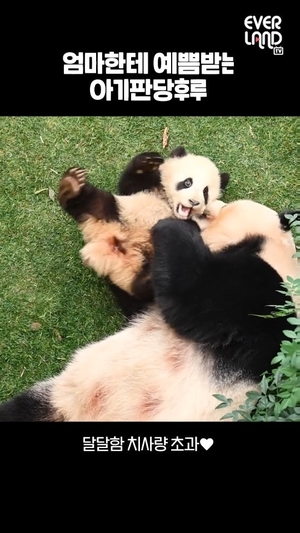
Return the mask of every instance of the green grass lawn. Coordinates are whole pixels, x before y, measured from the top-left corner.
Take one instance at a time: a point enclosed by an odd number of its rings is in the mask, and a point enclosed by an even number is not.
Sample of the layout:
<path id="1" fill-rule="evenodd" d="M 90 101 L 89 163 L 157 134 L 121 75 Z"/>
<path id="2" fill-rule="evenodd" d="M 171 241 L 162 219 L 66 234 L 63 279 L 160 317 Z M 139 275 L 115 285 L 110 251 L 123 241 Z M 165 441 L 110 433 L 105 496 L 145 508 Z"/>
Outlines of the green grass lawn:
<path id="1" fill-rule="evenodd" d="M 62 369 L 75 349 L 116 331 L 122 326 L 123 320 L 104 281 L 82 265 L 78 254 L 83 242 L 75 222 L 61 211 L 56 197 L 49 197 L 49 188 L 57 192 L 58 182 L 63 171 L 70 166 L 82 166 L 88 169 L 90 178 L 94 184 L 115 192 L 119 175 L 132 156 L 142 151 L 158 151 L 167 156 L 177 145 L 182 144 L 191 152 L 210 157 L 223 172 L 227 172 L 232 176 L 224 198 L 226 202 L 240 198 L 248 198 L 265 204 L 276 210 L 296 207 L 298 190 L 296 156 L 296 133 L 297 119 L 293 117 L 0 117 L 0 242 L 1 246 L 0 277 L 0 402 L 40 380 L 51 376 Z M 162 132 L 166 126 L 169 130 L 169 145 L 162 150 Z"/>

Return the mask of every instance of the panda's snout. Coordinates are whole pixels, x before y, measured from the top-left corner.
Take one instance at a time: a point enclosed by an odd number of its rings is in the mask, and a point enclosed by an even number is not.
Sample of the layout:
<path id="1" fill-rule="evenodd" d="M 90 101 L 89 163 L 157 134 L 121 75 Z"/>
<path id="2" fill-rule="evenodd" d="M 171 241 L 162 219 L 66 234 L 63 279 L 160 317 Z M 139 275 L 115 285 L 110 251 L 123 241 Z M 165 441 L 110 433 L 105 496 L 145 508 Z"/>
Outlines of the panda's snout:
<path id="1" fill-rule="evenodd" d="M 189 203 L 193 206 L 191 207 L 195 207 L 201 204 L 200 203 L 199 201 L 194 201 L 196 200 L 189 199 Z"/>

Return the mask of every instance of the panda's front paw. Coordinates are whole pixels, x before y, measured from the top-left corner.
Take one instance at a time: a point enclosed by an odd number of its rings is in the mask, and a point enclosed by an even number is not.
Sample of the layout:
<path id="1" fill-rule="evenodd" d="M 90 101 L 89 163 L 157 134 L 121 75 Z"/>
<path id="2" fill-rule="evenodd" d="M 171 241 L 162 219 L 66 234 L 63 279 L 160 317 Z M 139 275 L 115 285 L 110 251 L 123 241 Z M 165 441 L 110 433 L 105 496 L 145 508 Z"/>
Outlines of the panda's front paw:
<path id="1" fill-rule="evenodd" d="M 86 182 L 87 176 L 86 170 L 78 167 L 72 167 L 67 170 L 63 175 L 60 182 L 59 186 L 58 197 L 60 204 L 64 205 L 67 201 L 76 197 L 79 195 Z"/>
<path id="2" fill-rule="evenodd" d="M 153 172 L 158 169 L 158 167 L 162 164 L 164 160 L 162 156 L 158 153 L 154 152 L 147 152 L 136 155 L 131 162 L 132 170 L 135 174 L 141 174 L 146 173 Z"/>

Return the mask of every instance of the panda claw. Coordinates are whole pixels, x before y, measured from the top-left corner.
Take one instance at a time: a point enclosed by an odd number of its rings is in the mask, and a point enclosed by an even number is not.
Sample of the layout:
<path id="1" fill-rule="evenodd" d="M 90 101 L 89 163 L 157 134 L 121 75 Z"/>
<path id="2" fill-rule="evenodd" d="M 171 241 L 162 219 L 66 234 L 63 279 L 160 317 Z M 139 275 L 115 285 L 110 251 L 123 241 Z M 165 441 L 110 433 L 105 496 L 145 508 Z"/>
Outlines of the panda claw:
<path id="1" fill-rule="evenodd" d="M 58 199 L 61 204 L 65 204 L 66 201 L 79 195 L 81 190 L 84 186 L 86 182 L 87 174 L 87 170 L 79 167 L 71 167 L 64 173 L 61 179 L 59 186 Z"/>
<path id="2" fill-rule="evenodd" d="M 86 181 L 87 175 L 87 170 L 79 167 L 71 167 L 63 174 L 62 179 L 69 177 L 71 177 L 77 181 L 82 180 Z"/>
<path id="3" fill-rule="evenodd" d="M 163 162 L 163 158 L 159 156 L 146 156 L 142 158 L 141 159 L 141 160 L 136 162 L 136 168 L 135 172 L 137 173 L 152 172 L 156 170 Z"/>

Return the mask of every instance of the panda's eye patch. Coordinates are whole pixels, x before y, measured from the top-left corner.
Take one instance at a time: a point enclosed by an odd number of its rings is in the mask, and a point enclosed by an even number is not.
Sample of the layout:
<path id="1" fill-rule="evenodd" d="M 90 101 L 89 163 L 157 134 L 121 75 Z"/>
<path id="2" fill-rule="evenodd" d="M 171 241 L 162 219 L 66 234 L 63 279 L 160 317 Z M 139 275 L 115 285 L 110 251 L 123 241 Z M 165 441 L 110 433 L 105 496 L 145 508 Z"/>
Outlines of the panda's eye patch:
<path id="1" fill-rule="evenodd" d="M 183 182 L 186 189 L 187 188 L 188 188 L 192 186 L 193 182 L 194 181 L 190 178 L 188 178 Z"/>
<path id="2" fill-rule="evenodd" d="M 183 181 L 178 183 L 176 188 L 177 190 L 181 190 L 186 188 L 190 188 L 191 187 L 193 183 L 193 179 L 192 178 L 188 178 Z"/>
<path id="3" fill-rule="evenodd" d="M 203 189 L 203 193 L 205 204 L 209 203 L 208 202 L 208 186 L 207 186 Z"/>

